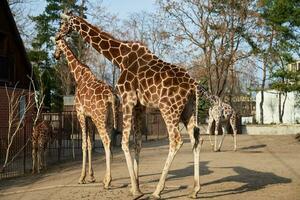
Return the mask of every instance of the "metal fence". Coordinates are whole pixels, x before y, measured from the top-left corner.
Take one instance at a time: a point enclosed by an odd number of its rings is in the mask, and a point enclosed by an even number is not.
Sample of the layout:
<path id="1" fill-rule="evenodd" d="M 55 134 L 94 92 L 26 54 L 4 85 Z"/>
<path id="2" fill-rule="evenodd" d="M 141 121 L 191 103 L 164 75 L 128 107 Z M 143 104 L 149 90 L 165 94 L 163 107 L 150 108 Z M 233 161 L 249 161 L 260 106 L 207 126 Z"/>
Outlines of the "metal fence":
<path id="1" fill-rule="evenodd" d="M 51 121 L 56 137 L 54 141 L 49 146 L 47 152 L 47 165 L 52 165 L 56 163 L 69 161 L 72 160 L 77 160 L 81 159 L 82 152 L 81 145 L 81 129 L 75 112 L 69 111 L 71 112 L 53 113 L 44 113 L 42 117 L 46 120 Z M 5 160 L 7 148 L 7 127 L 0 127 L 0 179 L 18 176 L 27 173 L 31 172 L 32 165 L 31 150 L 32 150 L 31 143 L 32 126 L 31 123 L 26 123 L 18 132 L 11 147 L 9 154 L 9 160 L 12 160 L 8 166 L 3 171 L 1 168 Z M 143 140 L 163 138 L 167 136 L 167 130 L 160 114 L 158 111 L 151 110 L 147 112 L 146 119 L 147 131 L 143 135 Z M 87 121 L 87 131 L 91 131 L 93 138 L 93 150 L 99 152 L 103 152 L 101 140 L 97 133 L 97 130 L 89 118 Z M 121 134 L 119 134 L 117 138 L 116 146 L 120 146 L 121 138 Z M 119 123 L 119 127 L 121 127 L 122 121 L 120 118 Z"/>

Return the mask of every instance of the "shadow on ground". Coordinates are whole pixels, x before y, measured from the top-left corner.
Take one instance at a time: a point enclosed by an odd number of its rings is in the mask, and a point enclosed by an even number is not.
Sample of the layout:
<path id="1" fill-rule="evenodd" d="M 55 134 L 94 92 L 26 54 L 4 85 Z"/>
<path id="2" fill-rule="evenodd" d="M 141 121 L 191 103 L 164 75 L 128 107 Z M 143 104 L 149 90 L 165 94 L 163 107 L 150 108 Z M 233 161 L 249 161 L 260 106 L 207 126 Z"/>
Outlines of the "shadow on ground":
<path id="1" fill-rule="evenodd" d="M 56 166 L 52 166 L 47 169 L 47 171 L 42 172 L 39 174 L 35 174 L 27 173 L 27 174 L 23 176 L 10 178 L 6 179 L 0 180 L 0 191 L 3 190 L 8 189 L 12 187 L 21 187 L 30 185 L 38 181 L 45 179 L 45 178 L 53 176 L 53 174 L 61 173 L 61 171 L 71 171 L 76 169 L 80 169 L 80 167 L 81 161 L 69 161 L 71 162 L 57 164 Z"/>
<path id="2" fill-rule="evenodd" d="M 298 133 L 295 137 L 295 138 L 299 143 L 300 141 L 300 133 Z"/>
<path id="3" fill-rule="evenodd" d="M 207 196 L 204 198 L 212 198 L 222 196 L 242 193 L 246 192 L 259 190 L 271 185 L 282 184 L 287 183 L 291 183 L 292 180 L 288 178 L 282 177 L 270 172 L 262 172 L 253 170 L 238 166 L 239 167 L 223 167 L 227 169 L 232 169 L 237 175 L 230 176 L 222 178 L 218 180 L 213 181 L 202 184 L 202 186 L 205 186 L 214 184 L 218 184 L 228 182 L 234 182 L 243 183 L 243 185 L 237 188 L 212 192 L 210 193 L 218 193 L 216 194 L 211 196 Z"/>

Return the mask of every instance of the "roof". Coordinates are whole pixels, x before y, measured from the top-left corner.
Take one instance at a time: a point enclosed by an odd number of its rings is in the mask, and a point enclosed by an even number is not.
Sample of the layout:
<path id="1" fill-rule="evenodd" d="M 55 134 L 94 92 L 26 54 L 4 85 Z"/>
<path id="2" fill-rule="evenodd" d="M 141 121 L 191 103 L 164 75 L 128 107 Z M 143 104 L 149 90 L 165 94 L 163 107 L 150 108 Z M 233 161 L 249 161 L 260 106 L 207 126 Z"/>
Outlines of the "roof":
<path id="1" fill-rule="evenodd" d="M 14 19 L 13 15 L 11 11 L 8 3 L 7 0 L 0 0 L 0 9 L 2 6 L 4 13 L 5 16 L 6 14 L 7 20 L 8 20 L 11 32 L 13 35 L 15 39 L 15 42 L 21 54 L 21 56 L 23 56 L 25 61 L 24 66 L 28 71 L 28 74 L 31 74 L 32 70 L 32 67 L 27 55 L 25 47 L 20 35 L 19 30 L 18 32 L 17 26 Z"/>

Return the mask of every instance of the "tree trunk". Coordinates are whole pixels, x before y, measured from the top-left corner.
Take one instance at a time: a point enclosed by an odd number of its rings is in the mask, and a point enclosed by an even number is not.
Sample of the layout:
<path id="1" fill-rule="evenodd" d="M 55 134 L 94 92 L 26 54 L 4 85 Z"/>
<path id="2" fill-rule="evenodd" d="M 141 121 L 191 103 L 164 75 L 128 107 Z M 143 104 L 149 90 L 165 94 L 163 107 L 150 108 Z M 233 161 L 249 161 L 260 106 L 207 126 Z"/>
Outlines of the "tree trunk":
<path id="1" fill-rule="evenodd" d="M 263 67 L 263 74 L 261 88 L 261 94 L 260 109 L 260 124 L 264 124 L 264 112 L 263 108 L 264 100 L 264 93 L 266 78 L 266 69 L 267 67 L 266 60 L 264 60 Z"/>
<path id="2" fill-rule="evenodd" d="M 283 118 L 285 109 L 285 105 L 287 97 L 287 92 L 285 92 L 285 95 L 284 100 L 282 106 L 282 110 L 280 114 L 281 120 L 282 120 L 281 123 L 283 123 Z"/>
<path id="3" fill-rule="evenodd" d="M 279 92 L 278 107 L 279 121 L 281 123 L 283 123 L 282 118 L 282 114 L 281 107 L 282 109 L 281 104 L 281 97 L 282 93 L 280 92 Z"/>

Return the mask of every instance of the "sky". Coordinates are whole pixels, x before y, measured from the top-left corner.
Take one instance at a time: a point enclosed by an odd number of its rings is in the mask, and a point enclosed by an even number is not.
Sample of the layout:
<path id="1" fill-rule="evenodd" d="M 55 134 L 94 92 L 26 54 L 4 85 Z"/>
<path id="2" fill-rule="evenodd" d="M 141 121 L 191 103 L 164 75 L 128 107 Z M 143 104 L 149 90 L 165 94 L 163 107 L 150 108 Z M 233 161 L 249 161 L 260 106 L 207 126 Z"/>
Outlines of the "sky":
<path id="1" fill-rule="evenodd" d="M 155 6 L 155 0 L 101 0 L 89 0 L 90 4 L 98 4 L 102 2 L 102 6 L 103 4 L 108 10 L 110 12 L 117 15 L 120 19 L 124 19 L 128 17 L 131 13 L 143 11 L 147 11 L 149 12 L 154 10 Z M 27 4 L 28 9 L 30 10 L 31 14 L 36 15 L 40 14 L 44 9 L 46 5 L 46 1 L 44 0 L 33 0 L 31 3 Z"/>
<path id="2" fill-rule="evenodd" d="M 121 18 L 127 18 L 130 13 L 142 11 L 152 11 L 155 7 L 155 0 L 103 0 L 103 5 L 108 8 L 111 12 L 116 14 Z M 96 2 L 98 1 L 96 0 L 92 0 Z"/>

